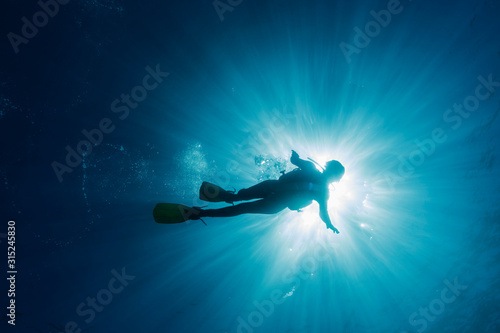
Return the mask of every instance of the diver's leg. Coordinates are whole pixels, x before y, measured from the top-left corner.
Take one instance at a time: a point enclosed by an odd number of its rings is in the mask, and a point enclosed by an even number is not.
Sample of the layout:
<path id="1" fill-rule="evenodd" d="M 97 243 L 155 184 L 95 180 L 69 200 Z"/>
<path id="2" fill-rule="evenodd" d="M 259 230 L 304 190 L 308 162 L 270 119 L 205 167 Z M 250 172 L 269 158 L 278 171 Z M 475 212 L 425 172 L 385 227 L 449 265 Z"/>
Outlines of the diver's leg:
<path id="1" fill-rule="evenodd" d="M 217 209 L 205 209 L 200 212 L 200 217 L 227 217 L 250 213 L 255 214 L 274 214 L 282 210 L 288 206 L 285 203 L 279 200 L 273 199 L 261 199 L 263 200 L 252 201 L 254 202 L 243 203 L 233 206 Z"/>
<path id="2" fill-rule="evenodd" d="M 241 189 L 235 196 L 236 201 L 264 198 L 268 196 L 275 191 L 278 184 L 278 180 L 267 180 L 246 189 Z"/>

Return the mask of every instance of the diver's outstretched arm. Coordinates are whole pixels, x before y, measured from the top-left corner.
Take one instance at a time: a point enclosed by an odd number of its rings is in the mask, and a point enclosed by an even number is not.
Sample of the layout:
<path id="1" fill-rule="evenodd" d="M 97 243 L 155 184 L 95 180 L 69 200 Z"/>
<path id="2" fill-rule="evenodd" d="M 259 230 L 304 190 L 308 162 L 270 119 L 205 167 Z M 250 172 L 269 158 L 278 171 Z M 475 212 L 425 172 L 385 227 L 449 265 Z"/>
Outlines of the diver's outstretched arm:
<path id="1" fill-rule="evenodd" d="M 290 162 L 296 166 L 303 170 L 311 169 L 316 170 L 316 168 L 314 164 L 312 162 L 301 159 L 300 159 L 298 154 L 293 150 L 292 151 L 292 155 L 290 159 Z"/>
<path id="2" fill-rule="evenodd" d="M 327 227 L 327 229 L 331 229 L 334 233 L 339 233 L 339 231 L 335 228 L 331 222 L 327 208 L 327 203 L 320 203 L 320 217 Z"/>

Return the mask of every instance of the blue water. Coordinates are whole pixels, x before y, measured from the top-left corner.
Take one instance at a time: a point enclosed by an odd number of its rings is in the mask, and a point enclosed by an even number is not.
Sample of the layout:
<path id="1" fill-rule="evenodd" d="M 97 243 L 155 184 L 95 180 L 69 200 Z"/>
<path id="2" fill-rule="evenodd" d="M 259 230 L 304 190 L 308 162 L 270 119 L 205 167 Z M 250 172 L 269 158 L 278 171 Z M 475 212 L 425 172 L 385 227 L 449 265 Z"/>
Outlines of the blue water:
<path id="1" fill-rule="evenodd" d="M 497 1 L 351 1 L 248 1 L 142 2 L 97 0 L 66 3 L 24 43 L 10 41 L 9 32 L 22 37 L 23 17 L 30 21 L 41 8 L 36 2 L 3 4 L 0 98 L 0 180 L 2 188 L 0 239 L 3 276 L 7 276 L 7 221 L 16 221 L 16 327 L 8 324 L 8 282 L 2 283 L 2 332 L 438 332 L 500 332 L 500 183 L 499 179 L 500 5 Z M 212 218 L 175 225 L 155 224 L 151 213 L 157 202 L 171 202 L 194 206 L 206 205 L 196 198 L 202 180 L 238 190 L 293 169 L 289 161 L 291 150 L 322 163 L 335 158 L 346 166 L 345 178 L 331 187 L 329 213 L 340 234 L 332 234 L 319 219 L 316 202 L 299 213 L 287 210 L 275 215 L 246 215 L 230 218 Z M 85 146 L 85 129 L 96 145 Z M 68 158 L 68 150 L 82 153 Z M 226 205 L 209 203 L 212 209 Z"/>

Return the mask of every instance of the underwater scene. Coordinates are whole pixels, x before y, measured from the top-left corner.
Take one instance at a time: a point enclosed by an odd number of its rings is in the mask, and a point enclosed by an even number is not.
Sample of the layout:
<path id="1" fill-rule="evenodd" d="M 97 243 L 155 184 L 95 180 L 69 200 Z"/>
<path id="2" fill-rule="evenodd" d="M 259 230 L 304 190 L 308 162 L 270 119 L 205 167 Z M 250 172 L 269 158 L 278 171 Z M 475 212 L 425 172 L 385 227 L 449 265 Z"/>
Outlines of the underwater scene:
<path id="1" fill-rule="evenodd" d="M 311 0 L 212 0 L 190 1 L 63 0 L 17 1 L 2 1 L 0 92 L 0 239 L 2 332 L 84 333 L 104 332 L 279 333 L 369 333 L 500 332 L 500 2 L 493 0 Z"/>

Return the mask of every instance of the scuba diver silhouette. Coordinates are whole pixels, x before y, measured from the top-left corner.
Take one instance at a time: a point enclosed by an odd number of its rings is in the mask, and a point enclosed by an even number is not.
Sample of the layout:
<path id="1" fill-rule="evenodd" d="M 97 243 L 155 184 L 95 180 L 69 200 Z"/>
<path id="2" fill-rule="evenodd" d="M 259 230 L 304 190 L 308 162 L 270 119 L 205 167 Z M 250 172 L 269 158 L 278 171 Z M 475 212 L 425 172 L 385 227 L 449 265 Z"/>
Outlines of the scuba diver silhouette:
<path id="1" fill-rule="evenodd" d="M 258 200 L 218 209 L 203 209 L 199 207 L 194 207 L 190 219 L 199 219 L 205 217 L 228 217 L 243 214 L 275 214 L 286 208 L 297 211 L 310 205 L 314 199 L 319 205 L 319 216 L 329 229 L 336 233 L 340 233 L 332 224 L 328 213 L 329 183 L 340 181 L 346 171 L 341 163 L 335 160 L 327 162 L 323 172 L 319 171 L 312 162 L 300 159 L 298 154 L 292 150 L 290 162 L 299 168 L 284 174 L 277 180 L 267 180 L 246 189 L 242 189 L 236 193 L 222 189 L 216 185 L 204 182 L 200 189 L 200 199 L 212 202 L 219 202 L 224 201 L 228 203 L 257 199 Z"/>
<path id="2" fill-rule="evenodd" d="M 275 214 L 286 208 L 297 211 L 312 204 L 313 199 L 319 203 L 319 216 L 329 229 L 336 233 L 340 233 L 332 224 L 328 213 L 329 183 L 340 181 L 346 171 L 341 163 L 335 160 L 327 162 L 323 172 L 319 171 L 312 162 L 300 159 L 298 154 L 293 149 L 290 160 L 297 168 L 290 172 L 282 174 L 278 180 L 267 180 L 255 185 L 237 192 L 227 191 L 216 185 L 208 182 L 203 182 L 199 194 L 201 200 L 212 202 L 225 202 L 233 204 L 232 206 L 216 209 L 204 209 L 200 207 L 190 207 L 178 204 L 158 203 L 152 213 L 157 223 L 180 223 L 190 220 L 201 220 L 204 224 L 203 217 L 229 217 L 244 214 Z M 259 199 L 254 201 L 234 205 L 235 202 L 252 200 Z"/>

